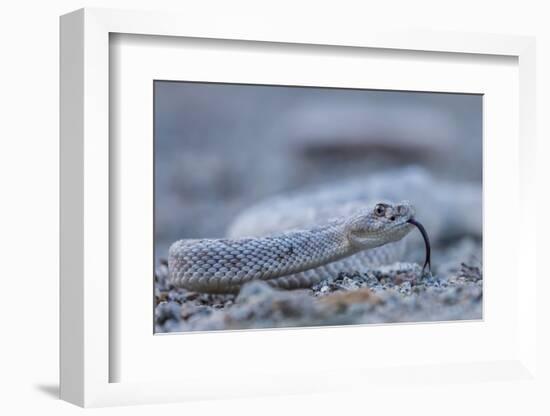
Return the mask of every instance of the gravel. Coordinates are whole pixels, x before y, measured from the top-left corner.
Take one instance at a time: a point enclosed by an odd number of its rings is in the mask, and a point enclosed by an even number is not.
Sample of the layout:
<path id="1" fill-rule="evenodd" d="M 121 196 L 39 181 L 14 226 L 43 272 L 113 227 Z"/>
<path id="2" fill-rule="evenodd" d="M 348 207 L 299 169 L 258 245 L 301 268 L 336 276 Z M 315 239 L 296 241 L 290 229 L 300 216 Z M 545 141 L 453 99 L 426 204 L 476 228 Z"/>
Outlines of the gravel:
<path id="1" fill-rule="evenodd" d="M 275 289 L 263 281 L 251 282 L 243 287 L 238 295 L 205 294 L 172 287 L 166 284 L 168 269 L 165 261 L 161 261 L 155 273 L 155 310 L 156 332 L 175 332 L 229 330 L 260 328 L 305 327 L 329 325 L 367 324 L 464 320 L 482 319 L 483 281 L 481 259 L 481 242 L 466 238 L 434 251 L 434 271 L 423 275 L 419 264 L 410 262 L 397 263 L 366 271 L 351 271 L 321 282 L 310 289 L 287 291 Z"/>

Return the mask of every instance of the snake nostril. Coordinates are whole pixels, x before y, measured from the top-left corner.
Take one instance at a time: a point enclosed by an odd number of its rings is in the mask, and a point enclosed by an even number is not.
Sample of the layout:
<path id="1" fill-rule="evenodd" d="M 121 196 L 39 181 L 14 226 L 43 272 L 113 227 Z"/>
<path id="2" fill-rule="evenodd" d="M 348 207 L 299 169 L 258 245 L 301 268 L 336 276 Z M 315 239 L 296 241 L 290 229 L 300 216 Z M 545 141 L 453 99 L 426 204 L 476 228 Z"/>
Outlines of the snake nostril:
<path id="1" fill-rule="evenodd" d="M 395 221 L 395 216 L 391 216 L 390 219 L 391 221 Z"/>

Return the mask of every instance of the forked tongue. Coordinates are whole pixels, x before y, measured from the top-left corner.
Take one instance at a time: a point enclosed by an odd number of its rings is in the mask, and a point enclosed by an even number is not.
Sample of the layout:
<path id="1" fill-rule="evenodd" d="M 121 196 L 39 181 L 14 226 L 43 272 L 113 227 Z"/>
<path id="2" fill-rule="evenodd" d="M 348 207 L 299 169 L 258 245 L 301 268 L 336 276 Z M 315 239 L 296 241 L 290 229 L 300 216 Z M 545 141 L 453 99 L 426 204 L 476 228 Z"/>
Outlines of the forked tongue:
<path id="1" fill-rule="evenodd" d="M 423 225 L 415 220 L 416 219 L 411 218 L 407 222 L 411 224 L 412 224 L 418 228 L 424 240 L 426 252 L 425 262 L 423 266 L 422 272 L 424 275 L 425 271 L 427 265 L 428 267 L 428 271 L 432 272 L 431 271 L 431 248 L 429 238 L 427 233 Z"/>

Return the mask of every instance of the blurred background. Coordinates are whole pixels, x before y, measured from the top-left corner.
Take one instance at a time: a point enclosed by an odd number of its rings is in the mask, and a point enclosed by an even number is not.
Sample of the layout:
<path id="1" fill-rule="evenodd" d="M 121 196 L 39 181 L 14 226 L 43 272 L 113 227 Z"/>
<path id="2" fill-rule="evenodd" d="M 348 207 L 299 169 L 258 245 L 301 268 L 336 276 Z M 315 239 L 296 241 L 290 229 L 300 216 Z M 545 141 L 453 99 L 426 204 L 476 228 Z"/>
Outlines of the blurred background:
<path id="1" fill-rule="evenodd" d="M 156 81 L 154 86 L 155 110 L 155 264 L 161 258 L 166 258 L 169 245 L 179 238 L 210 238 L 223 237 L 230 223 L 244 209 L 268 196 L 317 184 L 362 177 L 374 172 L 412 165 L 422 166 L 441 178 L 482 182 L 482 95 L 338 89 Z"/>

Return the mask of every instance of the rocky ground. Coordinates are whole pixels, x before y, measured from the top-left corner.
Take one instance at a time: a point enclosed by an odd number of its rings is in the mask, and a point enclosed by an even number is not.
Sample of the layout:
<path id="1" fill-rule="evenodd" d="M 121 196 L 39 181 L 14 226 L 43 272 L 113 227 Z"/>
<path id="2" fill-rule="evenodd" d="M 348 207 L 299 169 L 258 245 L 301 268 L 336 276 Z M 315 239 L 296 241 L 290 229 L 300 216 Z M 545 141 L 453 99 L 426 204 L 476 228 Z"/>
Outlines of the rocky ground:
<path id="1" fill-rule="evenodd" d="M 421 268 L 417 263 L 396 263 L 365 272 L 342 273 L 334 279 L 324 281 L 310 289 L 287 291 L 274 289 L 264 282 L 251 282 L 243 287 L 238 295 L 213 295 L 194 292 L 166 285 L 167 267 L 165 261 L 160 264 L 155 274 L 155 306 L 156 332 L 173 332 L 227 330 L 257 328 L 295 327 L 331 325 L 465 320 L 482 319 L 482 293 L 483 283 L 481 259 L 481 243 L 470 239 L 463 239 L 442 249 L 435 250 L 432 258 L 433 272 L 423 275 Z"/>

